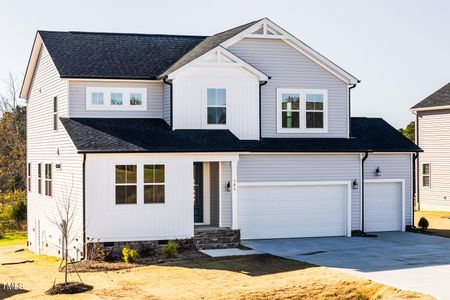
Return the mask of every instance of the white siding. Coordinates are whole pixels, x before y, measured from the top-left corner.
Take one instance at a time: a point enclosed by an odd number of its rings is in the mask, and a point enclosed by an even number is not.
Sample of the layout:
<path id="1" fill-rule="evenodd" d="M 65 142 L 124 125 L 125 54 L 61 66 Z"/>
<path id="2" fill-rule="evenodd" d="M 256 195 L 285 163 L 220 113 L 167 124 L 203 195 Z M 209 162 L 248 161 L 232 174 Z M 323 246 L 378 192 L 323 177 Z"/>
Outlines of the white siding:
<path id="1" fill-rule="evenodd" d="M 219 188 L 221 193 L 221 227 L 231 227 L 232 223 L 232 192 L 226 190 L 226 186 L 227 182 L 231 182 L 231 162 L 221 162 L 221 180 Z"/>
<path id="2" fill-rule="evenodd" d="M 217 125 L 212 126 L 207 124 L 207 88 L 226 88 L 227 124 L 219 127 L 231 130 L 235 135 L 241 139 L 259 139 L 259 83 L 258 79 L 243 69 L 235 67 L 199 67 L 191 66 L 181 72 L 173 81 L 173 99 L 174 129 L 218 129 Z"/>
<path id="3" fill-rule="evenodd" d="M 170 92 L 171 88 L 170 85 L 166 84 L 164 84 L 163 91 L 163 119 L 170 125 L 171 120 L 170 113 L 171 115 L 170 107 L 171 103 L 170 105 L 171 98 L 170 100 Z"/>
<path id="4" fill-rule="evenodd" d="M 87 237 L 104 241 L 130 241 L 171 239 L 192 237 L 194 228 L 193 211 L 193 157 L 188 155 L 138 154 L 92 154 L 88 154 L 86 162 L 86 215 Z M 137 204 L 115 205 L 115 165 L 122 164 L 165 164 L 165 204 L 144 204 L 142 183 L 137 185 Z M 142 182 L 142 174 L 138 174 L 138 182 Z"/>
<path id="5" fill-rule="evenodd" d="M 348 137 L 348 92 L 347 85 L 342 81 L 281 40 L 266 39 L 245 38 L 228 48 L 231 52 L 266 74 L 271 77 L 267 84 L 262 86 L 261 95 L 261 128 L 263 137 Z M 276 89 L 279 88 L 322 89 L 328 90 L 328 133 L 277 133 L 277 100 Z"/>
<path id="6" fill-rule="evenodd" d="M 365 179 L 405 179 L 405 225 L 411 225 L 412 186 L 411 184 L 412 172 L 412 163 L 410 154 L 369 154 L 364 166 Z M 378 166 L 381 171 L 381 176 L 375 176 L 375 171 Z"/>
<path id="7" fill-rule="evenodd" d="M 331 154 L 327 155 L 299 154 L 267 155 L 248 154 L 250 155 L 241 155 L 238 164 L 238 182 L 253 182 L 296 181 L 352 181 L 355 179 L 360 182 L 360 154 L 336 155 Z M 351 202 L 352 226 L 352 230 L 360 230 L 360 189 L 352 189 Z"/>
<path id="8" fill-rule="evenodd" d="M 70 248 L 76 247 L 78 252 L 71 252 L 72 258 L 80 258 L 82 250 L 82 220 L 83 216 L 82 201 L 82 155 L 77 154 L 74 146 L 60 122 L 58 126 L 58 131 L 53 131 L 53 97 L 58 96 L 58 109 L 60 118 L 67 116 L 67 83 L 59 78 L 59 75 L 47 51 L 44 46 L 41 52 L 35 73 L 27 106 L 27 159 L 32 165 L 32 179 L 31 192 L 28 192 L 28 239 L 31 243 L 30 251 L 52 255 L 57 255 L 57 251 L 61 245 L 61 235 L 52 221 L 58 218 L 57 205 L 63 207 L 62 201 L 66 200 L 71 189 L 71 200 L 74 205 L 75 215 L 73 234 L 78 240 Z M 38 194 L 38 163 L 42 163 L 42 176 L 45 176 L 44 163 L 52 163 L 53 191 L 53 197 L 45 196 L 44 178 L 42 182 L 42 195 Z M 62 168 L 59 172 L 55 167 L 55 163 L 61 163 Z M 41 250 L 36 244 L 39 239 L 41 243 Z"/>
<path id="9" fill-rule="evenodd" d="M 109 81 L 69 81 L 69 117 L 74 118 L 89 117 L 112 118 L 116 117 L 121 118 L 163 118 L 163 82 L 135 82 L 125 81 L 121 82 Z M 86 87 L 128 87 L 147 88 L 147 111 L 98 111 L 86 110 Z"/>
<path id="10" fill-rule="evenodd" d="M 425 151 L 419 154 L 418 164 L 419 168 L 419 191 L 420 209 L 429 210 L 439 210 L 450 211 L 450 110 L 442 110 L 438 111 L 418 112 L 419 119 L 418 124 L 418 137 L 419 135 L 418 145 Z M 430 187 L 423 186 L 422 167 L 423 163 L 429 163 L 431 171 L 430 183 Z"/>

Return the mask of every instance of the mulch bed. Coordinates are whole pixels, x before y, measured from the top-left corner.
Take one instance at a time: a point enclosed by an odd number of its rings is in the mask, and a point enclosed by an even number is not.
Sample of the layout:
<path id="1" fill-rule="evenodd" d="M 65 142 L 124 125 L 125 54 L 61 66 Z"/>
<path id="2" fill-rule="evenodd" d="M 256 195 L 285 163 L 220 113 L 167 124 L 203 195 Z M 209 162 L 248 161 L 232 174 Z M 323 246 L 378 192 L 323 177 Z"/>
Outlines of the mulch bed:
<path id="1" fill-rule="evenodd" d="M 177 258 L 165 258 L 162 254 L 158 253 L 152 256 L 139 258 L 135 263 L 126 263 L 122 261 L 111 261 L 113 262 L 101 261 L 85 260 L 80 262 L 74 263 L 68 265 L 69 272 L 99 272 L 114 271 L 134 268 L 143 266 L 161 264 L 171 262 L 185 261 L 200 258 L 208 257 L 208 256 L 196 250 L 186 250 L 178 254 Z M 64 272 L 64 266 L 59 270 Z"/>
<path id="2" fill-rule="evenodd" d="M 67 284 L 63 283 L 60 283 L 55 285 L 45 292 L 45 293 L 49 295 L 66 294 L 74 294 L 86 292 L 91 290 L 94 288 L 91 286 L 83 283 L 77 282 L 68 282 Z"/>

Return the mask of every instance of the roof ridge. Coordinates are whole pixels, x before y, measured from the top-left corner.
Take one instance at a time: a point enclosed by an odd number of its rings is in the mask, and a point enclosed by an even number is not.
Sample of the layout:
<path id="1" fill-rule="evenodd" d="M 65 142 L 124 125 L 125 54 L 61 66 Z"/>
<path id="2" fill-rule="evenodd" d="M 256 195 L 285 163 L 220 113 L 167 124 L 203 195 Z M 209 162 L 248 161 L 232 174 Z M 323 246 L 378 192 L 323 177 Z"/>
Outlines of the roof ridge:
<path id="1" fill-rule="evenodd" d="M 126 35 L 131 36 L 129 35 L 144 36 L 159 36 L 164 37 L 162 36 L 175 37 L 185 37 L 190 38 L 188 37 L 197 38 L 205 38 L 210 36 L 202 35 L 192 35 L 170 34 L 148 33 L 137 33 L 115 32 L 107 32 L 85 31 L 62 31 L 42 30 L 38 30 L 38 33 L 44 32 L 51 33 L 64 33 L 83 34 L 104 35 Z"/>

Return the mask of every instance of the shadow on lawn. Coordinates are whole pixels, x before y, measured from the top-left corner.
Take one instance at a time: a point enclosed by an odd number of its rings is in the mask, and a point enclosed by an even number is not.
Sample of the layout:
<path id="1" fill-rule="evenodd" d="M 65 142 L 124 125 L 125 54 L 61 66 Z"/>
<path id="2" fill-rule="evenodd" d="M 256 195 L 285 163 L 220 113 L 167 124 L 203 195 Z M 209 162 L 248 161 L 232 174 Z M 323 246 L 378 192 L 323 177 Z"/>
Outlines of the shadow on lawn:
<path id="1" fill-rule="evenodd" d="M 292 260 L 266 254 L 260 255 L 234 256 L 229 257 L 213 258 L 202 258 L 189 261 L 178 262 L 174 262 L 163 264 L 165 266 L 169 266 L 200 269 L 221 270 L 242 273 L 251 276 L 262 276 L 305 269 L 318 266 L 298 261 Z"/>

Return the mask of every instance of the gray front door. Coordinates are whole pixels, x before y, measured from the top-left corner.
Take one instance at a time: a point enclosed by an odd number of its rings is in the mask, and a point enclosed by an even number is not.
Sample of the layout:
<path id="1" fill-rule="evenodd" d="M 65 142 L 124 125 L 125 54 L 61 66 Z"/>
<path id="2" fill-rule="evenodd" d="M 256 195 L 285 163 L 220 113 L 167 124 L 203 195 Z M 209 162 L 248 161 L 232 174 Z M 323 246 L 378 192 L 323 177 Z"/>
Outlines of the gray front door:
<path id="1" fill-rule="evenodd" d="M 203 163 L 201 162 L 194 162 L 194 222 L 197 223 L 203 223 L 203 168 Z"/>

